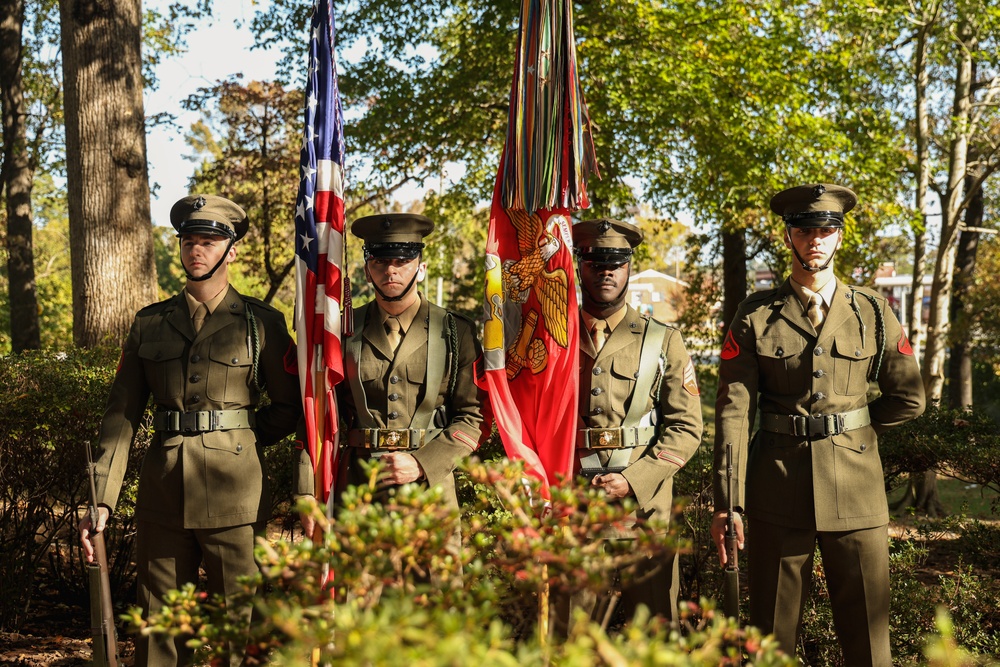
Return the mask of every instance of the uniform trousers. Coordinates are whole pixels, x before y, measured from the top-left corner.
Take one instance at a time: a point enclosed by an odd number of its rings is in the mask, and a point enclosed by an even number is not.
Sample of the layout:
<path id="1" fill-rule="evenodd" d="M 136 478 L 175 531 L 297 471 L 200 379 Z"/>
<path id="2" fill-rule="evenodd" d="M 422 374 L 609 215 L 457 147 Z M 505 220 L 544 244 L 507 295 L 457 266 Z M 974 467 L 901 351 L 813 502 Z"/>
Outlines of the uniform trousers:
<path id="1" fill-rule="evenodd" d="M 679 563 L 676 553 L 665 558 L 649 559 L 641 561 L 630 568 L 628 574 L 617 571 L 611 573 L 612 583 L 600 591 L 582 590 L 569 594 L 554 594 L 552 605 L 552 629 L 556 636 L 567 637 L 576 610 L 582 610 L 593 622 L 602 623 L 613 601 L 618 611 L 612 610 L 612 618 L 620 613 L 627 621 L 631 621 L 638 607 L 643 604 L 653 616 L 657 616 L 676 626 L 679 583 Z M 616 591 L 620 592 L 620 599 L 615 601 Z"/>
<path id="2" fill-rule="evenodd" d="M 794 655 L 812 575 L 815 546 L 819 545 L 831 601 L 835 628 L 846 666 L 892 666 L 889 633 L 889 567 L 887 526 L 840 532 L 820 532 L 813 529 L 794 529 L 752 519 L 748 526 L 750 623 L 767 633 L 773 633 L 785 652 Z"/>
<path id="3" fill-rule="evenodd" d="M 255 537 L 262 533 L 263 525 L 253 524 L 217 529 L 182 529 L 140 520 L 137 526 L 136 549 L 138 600 L 145 618 L 163 608 L 167 591 L 181 588 L 186 583 L 199 583 L 199 567 L 204 563 L 208 595 L 224 595 L 227 601 L 242 590 L 238 578 L 253 575 L 259 570 L 252 553 Z M 193 652 L 184 645 L 188 637 L 150 637 L 141 635 L 136 638 L 136 666 L 164 667 L 190 664 Z M 245 646 L 230 646 L 230 663 L 234 666 L 241 664 Z M 249 628 L 251 606 L 241 610 Z"/>

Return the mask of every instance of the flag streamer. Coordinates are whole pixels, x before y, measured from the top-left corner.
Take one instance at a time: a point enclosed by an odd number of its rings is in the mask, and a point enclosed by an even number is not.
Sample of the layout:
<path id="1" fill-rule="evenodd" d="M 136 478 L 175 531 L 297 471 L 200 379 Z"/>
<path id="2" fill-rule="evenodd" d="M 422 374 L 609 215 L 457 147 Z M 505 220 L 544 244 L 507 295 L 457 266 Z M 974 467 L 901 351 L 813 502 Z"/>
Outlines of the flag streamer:
<path id="1" fill-rule="evenodd" d="M 334 54 L 335 35 L 330 0 L 318 0 L 315 5 L 310 27 L 304 134 L 300 159 L 301 177 L 295 210 L 296 284 L 295 321 L 299 374 L 306 427 L 305 442 L 314 469 L 315 495 L 322 502 L 327 502 L 336 478 L 337 454 L 337 408 L 334 388 L 344 377 L 341 349 L 342 307 L 350 314 L 349 285 L 345 287 L 344 139 L 342 109 L 339 95 Z"/>
<path id="2" fill-rule="evenodd" d="M 523 0 L 507 136 L 494 191 L 486 253 L 486 269 L 483 385 L 489 393 L 490 409 L 509 457 L 524 460 L 527 472 L 549 486 L 571 476 L 578 423 L 579 361 L 578 316 L 569 213 L 588 206 L 586 187 L 589 175 L 597 172 L 589 121 L 576 69 L 571 0 Z"/>

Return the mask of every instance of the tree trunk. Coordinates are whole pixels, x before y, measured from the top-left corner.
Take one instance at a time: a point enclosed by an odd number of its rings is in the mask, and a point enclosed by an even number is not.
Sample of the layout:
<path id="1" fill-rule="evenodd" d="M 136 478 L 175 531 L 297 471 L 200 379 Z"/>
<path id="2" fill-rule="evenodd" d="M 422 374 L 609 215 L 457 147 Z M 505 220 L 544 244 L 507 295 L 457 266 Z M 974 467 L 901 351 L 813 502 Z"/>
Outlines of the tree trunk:
<path id="1" fill-rule="evenodd" d="M 34 266 L 31 196 L 35 166 L 27 145 L 26 114 L 23 93 L 22 68 L 23 31 L 25 9 L 23 0 L 0 0 L 0 107 L 2 107 L 3 165 L 0 187 L 6 191 L 7 237 L 11 340 L 13 353 L 40 348 L 39 314 Z"/>
<path id="2" fill-rule="evenodd" d="M 948 342 L 950 305 L 955 258 L 955 249 L 963 206 L 964 185 L 966 175 L 972 101 L 972 54 L 975 50 L 976 39 L 972 26 L 961 16 L 958 21 L 957 34 L 960 41 L 956 46 L 956 59 L 953 112 L 951 122 L 952 136 L 949 146 L 948 183 L 942 198 L 942 225 L 938 255 L 935 264 L 925 353 L 922 371 L 927 402 L 932 405 L 940 403 L 943 392 L 946 349 Z"/>
<path id="3" fill-rule="evenodd" d="M 722 236 L 723 258 L 723 316 L 724 332 L 728 330 L 734 318 L 740 303 L 746 298 L 748 287 L 747 282 L 746 233 L 742 227 L 733 231 L 723 231 Z"/>
<path id="4" fill-rule="evenodd" d="M 974 230 L 982 226 L 984 210 L 984 200 L 982 183 L 974 184 L 975 178 L 970 175 L 966 180 L 967 188 L 974 188 L 970 202 L 965 214 L 965 228 L 961 233 L 958 245 L 951 312 L 952 333 L 949 366 L 949 406 L 954 409 L 970 408 L 973 404 L 971 358 L 968 344 L 969 316 L 965 306 L 965 297 L 972 284 L 980 233 Z M 974 156 L 970 155 L 971 163 Z"/>
<path id="5" fill-rule="evenodd" d="M 922 313 L 923 309 L 923 283 L 926 267 L 927 193 L 930 182 L 929 147 L 930 129 L 927 90 L 929 77 L 927 60 L 928 38 L 932 25 L 930 17 L 925 17 L 918 30 L 914 57 L 915 91 L 916 158 L 915 171 L 916 178 L 915 207 L 918 219 L 914 225 L 913 271 L 911 287 L 910 310 L 907 316 L 908 333 L 915 358 L 919 360 L 924 337 Z"/>
<path id="6" fill-rule="evenodd" d="M 88 348 L 108 339 L 120 340 L 125 336 L 136 310 L 156 299 L 156 279 L 147 169 L 140 46 L 142 30 L 141 0 L 60 0 L 63 61 L 71 265 L 73 288 L 74 342 Z"/>

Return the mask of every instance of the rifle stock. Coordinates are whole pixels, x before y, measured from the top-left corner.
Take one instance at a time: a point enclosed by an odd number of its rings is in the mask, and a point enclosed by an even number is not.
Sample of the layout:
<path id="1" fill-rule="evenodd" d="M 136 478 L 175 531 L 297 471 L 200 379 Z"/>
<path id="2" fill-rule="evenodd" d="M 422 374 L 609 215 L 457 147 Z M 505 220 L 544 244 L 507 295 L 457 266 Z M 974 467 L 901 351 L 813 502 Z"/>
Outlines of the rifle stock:
<path id="1" fill-rule="evenodd" d="M 727 558 L 727 563 L 725 568 L 724 611 L 727 617 L 739 619 L 739 575 L 738 552 L 738 539 L 735 528 L 735 524 L 733 500 L 733 480 L 732 443 L 726 443 L 728 499 L 727 518 L 725 541 L 725 546 Z"/>
<path id="2" fill-rule="evenodd" d="M 99 517 L 95 477 L 95 466 L 93 462 L 90 442 L 86 442 L 87 462 L 87 471 L 90 487 L 90 498 L 89 513 L 91 524 L 90 539 L 95 551 L 95 558 L 93 563 L 88 564 L 91 605 L 91 625 L 93 653 L 92 663 L 97 667 L 118 667 L 117 639 L 105 542 L 103 532 L 95 532 Z"/>

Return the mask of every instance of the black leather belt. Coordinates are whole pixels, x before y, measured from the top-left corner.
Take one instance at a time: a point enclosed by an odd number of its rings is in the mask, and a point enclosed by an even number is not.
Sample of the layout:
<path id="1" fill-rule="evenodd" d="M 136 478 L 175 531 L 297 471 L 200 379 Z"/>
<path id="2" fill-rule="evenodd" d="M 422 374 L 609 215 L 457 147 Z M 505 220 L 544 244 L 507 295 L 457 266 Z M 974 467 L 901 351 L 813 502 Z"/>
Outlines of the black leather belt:
<path id="1" fill-rule="evenodd" d="M 423 429 L 351 429 L 348 433 L 348 446 L 376 450 L 412 450 L 417 449 L 423 445 L 427 431 Z"/>
<path id="2" fill-rule="evenodd" d="M 205 432 L 238 429 L 249 429 L 255 427 L 255 412 L 245 409 L 237 410 L 219 410 L 190 412 L 170 411 L 159 411 L 154 414 L 153 421 L 153 426 L 156 431 L 189 433 Z"/>
<path id="3" fill-rule="evenodd" d="M 864 427 L 871 423 L 868 407 L 866 406 L 850 412 L 801 416 L 803 415 L 783 415 L 767 413 L 761 413 L 761 428 L 767 432 L 805 437 L 827 437 Z"/>

